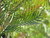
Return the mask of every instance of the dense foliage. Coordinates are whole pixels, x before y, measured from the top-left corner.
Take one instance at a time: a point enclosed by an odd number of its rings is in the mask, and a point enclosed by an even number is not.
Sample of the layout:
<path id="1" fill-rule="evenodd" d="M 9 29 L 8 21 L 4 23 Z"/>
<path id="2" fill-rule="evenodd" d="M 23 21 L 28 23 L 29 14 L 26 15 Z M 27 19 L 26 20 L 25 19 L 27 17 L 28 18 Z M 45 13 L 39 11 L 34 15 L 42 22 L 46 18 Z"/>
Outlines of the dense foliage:
<path id="1" fill-rule="evenodd" d="M 0 33 L 2 35 L 2 33 L 5 33 L 7 35 L 9 33 L 10 34 L 10 32 L 12 37 L 16 38 L 23 37 L 24 38 L 25 37 L 25 38 L 29 38 L 30 37 L 30 38 L 44 38 L 44 37 L 49 37 L 47 36 L 47 33 L 45 28 L 47 27 L 48 30 L 48 27 L 50 27 L 49 25 L 50 25 L 50 20 L 49 20 L 50 18 L 49 18 L 49 15 L 46 13 L 49 12 L 50 7 L 49 7 L 49 0 L 2 0 L 0 1 L 0 10 L 1 12 L 0 12 Z M 46 12 L 46 11 L 48 11 Z M 47 26 L 45 27 L 45 26 Z M 13 33 L 15 33 L 13 34 Z M 20 35 L 22 35 L 20 36 Z M 14 34 L 15 34 L 15 35 Z M 14 35 L 14 36 L 13 35 Z"/>

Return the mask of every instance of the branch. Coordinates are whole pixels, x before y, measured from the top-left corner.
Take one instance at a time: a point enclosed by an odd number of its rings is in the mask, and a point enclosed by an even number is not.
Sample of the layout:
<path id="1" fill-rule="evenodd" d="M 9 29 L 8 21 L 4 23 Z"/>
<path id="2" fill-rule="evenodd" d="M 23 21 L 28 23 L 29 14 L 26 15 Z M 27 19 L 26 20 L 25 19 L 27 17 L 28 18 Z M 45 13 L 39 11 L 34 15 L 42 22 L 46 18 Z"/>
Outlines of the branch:
<path id="1" fill-rule="evenodd" d="M 1 33 L 7 28 L 12 21 L 13 17 L 13 14 L 12 17 L 10 21 L 6 26 L 4 23 L 5 26 L 2 32 Z M 12 12 L 16 11 L 19 6 L 20 4 L 21 6 L 21 3 L 17 5 L 15 9 L 14 7 L 14 11 L 12 11 Z M 24 12 L 26 12 L 32 10 L 33 10 L 34 7 L 33 7 L 28 10 Z M 41 6 L 43 5 L 41 4 L 39 5 L 38 6 L 37 4 L 36 9 L 40 7 Z M 7 21 L 9 19 L 5 20 Z M 23 2 L 22 1 L 22 3 L 23 3 Z M 5 23 L 6 23 L 6 22 L 5 22 Z"/>
<path id="2" fill-rule="evenodd" d="M 14 13 L 13 13 L 11 18 L 8 24 L 4 26 L 6 27 L 2 28 L 1 34 L 2 34 L 12 21 L 13 17 L 14 17 Z"/>

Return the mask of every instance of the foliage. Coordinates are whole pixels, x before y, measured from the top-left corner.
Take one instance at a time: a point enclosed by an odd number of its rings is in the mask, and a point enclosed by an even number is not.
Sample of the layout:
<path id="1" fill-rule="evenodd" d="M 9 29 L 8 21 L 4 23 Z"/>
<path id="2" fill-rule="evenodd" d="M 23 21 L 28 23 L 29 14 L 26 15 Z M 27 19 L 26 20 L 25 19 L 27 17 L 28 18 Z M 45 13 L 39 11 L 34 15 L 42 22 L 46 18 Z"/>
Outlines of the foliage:
<path id="1" fill-rule="evenodd" d="M 45 20 L 48 16 L 45 10 L 45 9 L 48 10 L 49 8 L 49 0 L 19 0 L 21 1 L 17 0 L 4 0 L 1 2 L 1 6 L 2 12 L 1 10 L 0 17 L 1 17 L 0 20 L 0 33 L 1 33 L 5 32 L 3 33 L 11 32 L 11 33 L 15 31 L 16 33 L 20 32 L 19 33 L 21 32 L 29 35 L 30 37 L 31 38 L 38 38 L 36 37 L 40 38 L 43 38 L 46 34 L 44 30 L 45 30 L 42 23 L 46 23 L 44 24 L 49 25 L 50 21 L 49 23 L 49 20 Z M 14 34 L 18 36 L 21 34 Z M 14 37 L 16 38 L 16 36 Z M 47 4 L 46 5 L 46 3 L 47 3 Z M 41 9 L 41 7 L 42 7 L 42 8 Z M 43 22 L 43 20 L 44 20 L 44 21 Z M 34 36 L 33 37 L 33 35 L 34 35 Z M 36 36 L 37 35 L 39 36 Z"/>

